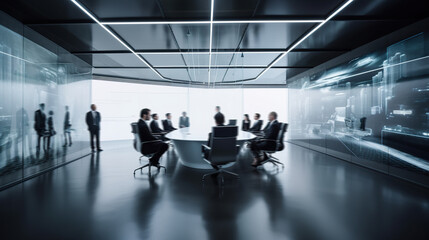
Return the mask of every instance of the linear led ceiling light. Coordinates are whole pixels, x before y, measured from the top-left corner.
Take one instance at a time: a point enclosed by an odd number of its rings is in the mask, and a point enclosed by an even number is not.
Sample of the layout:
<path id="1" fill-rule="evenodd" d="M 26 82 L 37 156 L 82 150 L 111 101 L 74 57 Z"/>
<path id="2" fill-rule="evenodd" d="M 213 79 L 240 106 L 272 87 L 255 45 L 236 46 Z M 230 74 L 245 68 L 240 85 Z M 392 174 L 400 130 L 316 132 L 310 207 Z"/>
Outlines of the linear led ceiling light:
<path id="1" fill-rule="evenodd" d="M 78 7 L 87 15 L 92 19 L 100 26 L 112 36 L 120 43 L 136 56 L 136 57 L 144 63 L 154 72 L 162 79 L 166 79 L 156 70 L 143 58 L 139 55 L 126 43 L 122 40 L 114 33 L 102 23 L 91 13 L 84 7 L 78 2 L 75 0 L 70 0 Z"/>
<path id="2" fill-rule="evenodd" d="M 353 2 L 353 0 L 349 0 L 346 2 L 328 17 L 300 39 L 294 44 L 290 47 L 284 52 L 265 69 L 254 79 L 256 80 L 258 79 L 273 66 L 278 62 L 285 56 L 294 49 L 301 43 L 311 35 L 319 29 L 331 19 L 335 16 L 351 3 Z"/>
<path id="3" fill-rule="evenodd" d="M 211 60 L 212 50 L 212 46 L 213 24 L 214 6 L 214 0 L 211 0 L 211 5 L 210 22 L 210 28 L 209 45 L 209 57 L 208 74 L 208 85 L 210 84 L 210 80 L 211 74 L 210 72 L 211 68 Z"/>
<path id="4" fill-rule="evenodd" d="M 325 20 L 220 20 L 218 21 L 137 21 L 115 22 L 100 22 L 101 24 L 106 25 L 171 25 L 184 24 L 188 25 L 201 24 L 236 24 L 259 23 L 320 23 L 324 21 Z"/>

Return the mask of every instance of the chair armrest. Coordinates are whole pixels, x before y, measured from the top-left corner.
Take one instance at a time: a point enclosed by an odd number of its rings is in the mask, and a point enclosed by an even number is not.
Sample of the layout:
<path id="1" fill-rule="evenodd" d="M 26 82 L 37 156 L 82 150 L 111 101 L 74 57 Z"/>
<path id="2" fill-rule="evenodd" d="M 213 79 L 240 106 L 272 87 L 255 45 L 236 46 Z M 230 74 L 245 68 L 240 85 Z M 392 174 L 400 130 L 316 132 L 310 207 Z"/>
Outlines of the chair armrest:
<path id="1" fill-rule="evenodd" d="M 206 152 L 204 151 L 209 150 L 210 152 L 211 148 L 210 147 L 204 144 L 200 145 L 202 146 L 202 152 Z"/>
<path id="2" fill-rule="evenodd" d="M 148 141 L 140 143 L 143 145 L 147 143 L 161 142 L 163 141 L 161 140 L 151 140 L 153 141 Z"/>

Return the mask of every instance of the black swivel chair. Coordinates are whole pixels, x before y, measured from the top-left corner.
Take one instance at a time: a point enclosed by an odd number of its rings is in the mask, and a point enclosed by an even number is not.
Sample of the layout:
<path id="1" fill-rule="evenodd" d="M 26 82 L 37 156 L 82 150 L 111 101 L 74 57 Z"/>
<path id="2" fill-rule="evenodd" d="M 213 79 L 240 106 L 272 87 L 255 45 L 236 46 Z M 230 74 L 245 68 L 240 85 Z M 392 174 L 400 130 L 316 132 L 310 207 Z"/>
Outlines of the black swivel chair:
<path id="1" fill-rule="evenodd" d="M 216 171 L 211 173 L 205 174 L 202 178 L 203 182 L 206 177 L 211 175 L 220 174 L 222 183 L 224 183 L 223 174 L 229 174 L 239 178 L 238 174 L 229 171 L 223 170 L 223 166 L 236 161 L 238 152 L 239 152 L 239 147 L 236 143 L 238 132 L 238 126 L 218 126 L 212 128 L 212 130 L 210 142 L 210 146 L 202 144 L 203 159 L 209 163 Z"/>
<path id="2" fill-rule="evenodd" d="M 134 136 L 134 147 L 136 151 L 142 154 L 143 155 L 139 157 L 139 160 L 140 162 L 143 157 L 147 157 L 149 159 L 155 154 L 144 154 L 142 153 L 142 149 L 146 143 L 159 142 L 157 141 L 161 142 L 161 140 L 158 140 L 150 141 L 142 143 L 140 139 L 138 128 L 138 124 L 135 122 L 133 123 L 131 123 L 132 132 Z M 149 171 L 149 174 L 151 174 L 151 167 L 153 166 L 150 162 L 140 167 L 135 169 L 133 173 L 135 176 L 135 172 L 138 170 L 141 170 L 141 173 L 143 168 L 148 167 Z M 161 169 L 162 167 L 165 171 L 166 173 L 166 169 L 164 166 L 160 166 Z"/>
<path id="3" fill-rule="evenodd" d="M 265 164 L 265 163 L 269 162 L 278 167 L 278 164 L 282 165 L 283 169 L 284 168 L 284 164 L 277 158 L 272 155 L 273 154 L 284 149 L 284 136 L 286 131 L 287 133 L 288 124 L 286 123 L 280 123 L 280 126 L 278 136 L 276 140 L 266 140 L 269 141 L 275 141 L 276 143 L 275 149 L 271 150 L 264 150 L 268 157 L 268 159 L 262 162 L 261 165 Z"/>

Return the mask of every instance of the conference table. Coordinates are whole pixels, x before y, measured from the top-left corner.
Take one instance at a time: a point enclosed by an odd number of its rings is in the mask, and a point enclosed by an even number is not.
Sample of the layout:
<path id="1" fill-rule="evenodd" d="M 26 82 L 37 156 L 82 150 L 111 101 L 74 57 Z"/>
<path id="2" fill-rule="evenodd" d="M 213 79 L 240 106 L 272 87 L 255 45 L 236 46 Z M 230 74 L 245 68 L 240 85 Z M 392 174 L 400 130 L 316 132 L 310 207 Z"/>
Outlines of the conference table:
<path id="1" fill-rule="evenodd" d="M 203 159 L 202 154 L 202 144 L 207 144 L 208 136 L 210 129 L 194 129 L 191 127 L 174 130 L 166 135 L 166 137 L 171 140 L 174 145 L 174 148 L 179 157 L 179 161 L 185 166 L 192 168 L 201 169 L 212 169 L 212 167 Z M 237 145 L 243 146 L 245 142 L 255 138 L 256 136 L 252 133 L 239 130 L 237 138 Z"/>

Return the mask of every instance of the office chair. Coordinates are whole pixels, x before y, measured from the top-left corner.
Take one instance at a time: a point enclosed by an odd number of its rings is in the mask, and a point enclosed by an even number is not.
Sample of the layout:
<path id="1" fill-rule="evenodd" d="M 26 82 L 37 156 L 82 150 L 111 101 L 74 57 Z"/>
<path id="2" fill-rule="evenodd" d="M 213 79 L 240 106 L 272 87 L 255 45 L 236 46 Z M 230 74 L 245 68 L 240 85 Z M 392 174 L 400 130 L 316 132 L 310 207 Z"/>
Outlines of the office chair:
<path id="1" fill-rule="evenodd" d="M 222 183 L 224 182 L 223 174 L 228 174 L 239 178 L 238 174 L 228 171 L 224 170 L 222 167 L 228 164 L 236 161 L 237 155 L 239 151 L 239 147 L 236 143 L 238 132 L 238 126 L 219 126 L 211 128 L 212 130 L 210 142 L 210 146 L 202 144 L 203 159 L 211 165 L 216 171 L 214 172 L 203 175 L 202 180 L 203 182 L 206 177 L 211 175 L 220 174 Z"/>
<path id="2" fill-rule="evenodd" d="M 276 142 L 276 146 L 275 149 L 271 150 L 266 150 L 262 151 L 268 156 L 268 159 L 260 163 L 262 165 L 268 162 L 272 163 L 274 166 L 278 167 L 278 164 L 282 165 L 282 168 L 284 168 L 284 164 L 277 158 L 272 155 L 273 154 L 284 149 L 284 136 L 286 131 L 287 133 L 288 124 L 286 123 L 280 123 L 280 126 L 278 136 L 276 140 L 266 140 L 269 141 L 274 141 Z"/>
<path id="3" fill-rule="evenodd" d="M 142 153 L 142 149 L 144 146 L 144 144 L 155 142 L 161 142 L 161 140 L 157 140 L 145 142 L 143 143 L 141 142 L 138 130 L 138 125 L 135 121 L 134 123 L 131 123 L 132 132 L 134 136 L 134 146 L 135 150 L 139 152 L 139 153 L 143 155 L 139 157 L 139 161 L 141 162 L 141 160 L 144 156 L 145 157 L 149 159 L 155 154 L 144 154 Z M 153 166 L 149 160 L 149 163 L 146 164 L 140 167 L 135 169 L 133 173 L 135 176 L 135 172 L 138 170 L 141 170 L 141 173 L 143 168 L 148 167 L 149 174 L 151 174 L 151 167 Z M 166 173 L 166 169 L 165 167 L 160 165 L 160 168 L 163 168 Z"/>

